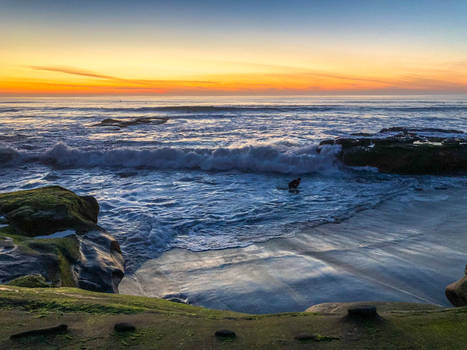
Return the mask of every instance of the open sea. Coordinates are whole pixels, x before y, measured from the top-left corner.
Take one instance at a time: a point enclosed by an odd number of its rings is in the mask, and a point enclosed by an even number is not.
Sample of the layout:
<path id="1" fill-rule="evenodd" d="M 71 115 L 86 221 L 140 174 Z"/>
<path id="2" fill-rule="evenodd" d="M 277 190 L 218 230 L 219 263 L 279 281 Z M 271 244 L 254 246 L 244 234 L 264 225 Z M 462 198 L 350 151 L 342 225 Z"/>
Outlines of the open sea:
<path id="1" fill-rule="evenodd" d="M 172 248 L 183 248 L 194 252 L 245 246 L 279 237 L 291 236 L 323 223 L 340 221 L 366 209 L 398 196 L 409 198 L 418 189 L 431 189 L 439 187 L 466 187 L 466 177 L 404 176 L 382 174 L 372 169 L 352 169 L 341 166 L 335 157 L 339 146 L 327 146 L 319 153 L 315 152 L 320 141 L 359 132 L 371 133 L 393 126 L 425 128 L 446 128 L 467 131 L 467 96 L 392 96 L 356 97 L 340 96 L 336 97 L 180 97 L 0 98 L 0 192 L 34 188 L 46 185 L 61 185 L 82 195 L 89 194 L 96 197 L 101 207 L 99 223 L 119 240 L 127 263 L 127 272 L 131 274 L 146 260 L 156 258 Z M 107 118 L 126 121 L 141 117 L 167 117 L 166 123 L 144 123 L 123 127 L 95 125 Z M 286 189 L 288 181 L 300 175 L 302 182 L 299 194 L 291 194 Z"/>

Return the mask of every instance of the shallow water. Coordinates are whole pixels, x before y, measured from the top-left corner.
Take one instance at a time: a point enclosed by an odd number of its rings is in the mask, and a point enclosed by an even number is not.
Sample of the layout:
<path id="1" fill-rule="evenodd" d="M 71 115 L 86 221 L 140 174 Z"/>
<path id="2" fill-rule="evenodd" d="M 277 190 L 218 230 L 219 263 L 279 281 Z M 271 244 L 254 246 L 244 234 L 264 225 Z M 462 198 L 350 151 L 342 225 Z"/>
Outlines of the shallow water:
<path id="1" fill-rule="evenodd" d="M 135 273 L 124 278 L 119 286 L 121 293 L 160 297 L 175 296 L 194 304 L 219 309 L 226 309 L 250 313 L 267 313 L 303 311 L 312 305 L 325 302 L 390 301 L 426 303 L 450 306 L 444 291 L 447 285 L 461 277 L 467 260 L 467 237 L 465 233 L 465 213 L 467 209 L 467 189 L 457 188 L 424 191 L 400 196 L 386 201 L 374 208 L 357 213 L 352 217 L 339 223 L 331 223 L 306 229 L 292 237 L 275 239 L 241 248 L 192 252 L 182 249 L 173 249 L 154 259 L 147 260 Z"/>
<path id="2" fill-rule="evenodd" d="M 244 97 L 188 98 L 1 98 L 0 103 L 0 158 L 2 165 L 0 176 L 0 191 L 27 189 L 45 185 L 59 184 L 82 194 L 93 194 L 101 205 L 99 222 L 120 241 L 126 258 L 128 273 L 134 272 L 145 262 L 173 248 L 183 248 L 194 251 L 243 247 L 277 237 L 289 237 L 322 223 L 339 221 L 390 198 L 416 193 L 415 188 L 429 189 L 439 186 L 465 186 L 465 177 L 447 178 L 385 175 L 369 169 L 358 170 L 343 168 L 335 159 L 336 147 L 326 147 L 319 155 L 315 150 L 319 141 L 356 132 L 375 132 L 382 128 L 397 126 L 442 128 L 467 130 L 467 103 L 465 97 L 407 97 L 394 96 L 390 97 L 314 97 L 248 98 Z M 138 124 L 126 128 L 94 126 L 104 119 L 130 120 L 139 117 L 168 117 L 165 124 Z M 295 195 L 281 189 L 298 174 L 303 178 L 299 193 Z"/>

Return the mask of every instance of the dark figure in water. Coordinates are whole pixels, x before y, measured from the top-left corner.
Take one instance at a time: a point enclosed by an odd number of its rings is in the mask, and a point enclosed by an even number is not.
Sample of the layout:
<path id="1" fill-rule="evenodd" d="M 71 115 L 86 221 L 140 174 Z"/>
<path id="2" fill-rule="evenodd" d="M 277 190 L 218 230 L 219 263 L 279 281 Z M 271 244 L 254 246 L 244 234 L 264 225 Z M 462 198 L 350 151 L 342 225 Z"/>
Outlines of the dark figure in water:
<path id="1" fill-rule="evenodd" d="M 290 182 L 289 181 L 288 187 L 289 191 L 293 191 L 294 192 L 298 191 L 298 187 L 300 183 L 301 179 L 302 178 L 298 178 L 296 179 L 295 179 Z"/>

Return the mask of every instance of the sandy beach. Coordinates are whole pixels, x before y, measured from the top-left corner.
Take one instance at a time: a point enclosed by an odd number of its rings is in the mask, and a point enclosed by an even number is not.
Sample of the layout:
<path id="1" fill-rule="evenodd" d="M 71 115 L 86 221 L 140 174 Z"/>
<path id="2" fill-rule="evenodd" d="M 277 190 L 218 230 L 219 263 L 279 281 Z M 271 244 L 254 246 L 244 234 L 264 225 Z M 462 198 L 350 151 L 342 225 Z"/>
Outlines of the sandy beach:
<path id="1" fill-rule="evenodd" d="M 226 309 L 254 313 L 264 313 L 290 311 L 302 311 L 314 304 L 332 301 L 339 302 L 370 300 L 419 302 L 450 306 L 444 294 L 444 287 L 461 276 L 467 256 L 467 237 L 465 233 L 465 214 L 467 210 L 467 190 L 463 188 L 426 191 L 389 200 L 373 209 L 362 211 L 350 218 L 339 223 L 321 225 L 293 237 L 277 239 L 243 248 L 196 252 L 180 249 L 172 249 L 156 259 L 147 261 L 132 275 L 127 275 L 120 284 L 120 293 L 158 297 L 176 296 L 193 304 L 219 309 Z"/>

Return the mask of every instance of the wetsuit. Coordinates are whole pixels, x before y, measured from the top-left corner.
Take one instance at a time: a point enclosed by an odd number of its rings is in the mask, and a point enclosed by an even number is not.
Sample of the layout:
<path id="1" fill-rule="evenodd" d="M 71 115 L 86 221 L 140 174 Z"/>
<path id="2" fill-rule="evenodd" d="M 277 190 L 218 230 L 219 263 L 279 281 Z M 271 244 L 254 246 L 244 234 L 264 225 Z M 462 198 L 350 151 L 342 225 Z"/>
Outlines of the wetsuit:
<path id="1" fill-rule="evenodd" d="M 289 182 L 288 186 L 289 190 L 296 190 L 298 187 L 300 183 L 300 179 L 295 179 L 290 182 Z"/>

